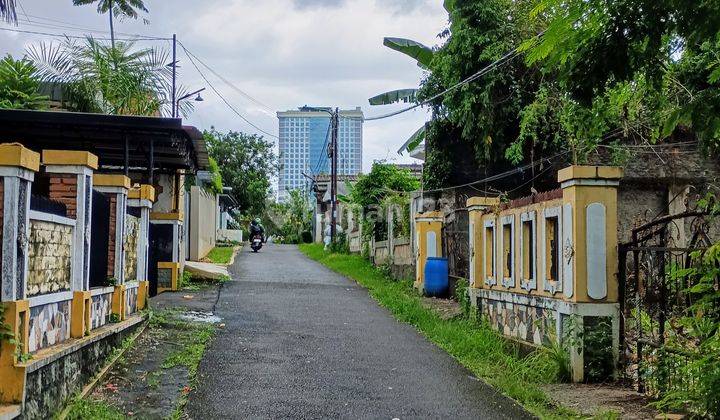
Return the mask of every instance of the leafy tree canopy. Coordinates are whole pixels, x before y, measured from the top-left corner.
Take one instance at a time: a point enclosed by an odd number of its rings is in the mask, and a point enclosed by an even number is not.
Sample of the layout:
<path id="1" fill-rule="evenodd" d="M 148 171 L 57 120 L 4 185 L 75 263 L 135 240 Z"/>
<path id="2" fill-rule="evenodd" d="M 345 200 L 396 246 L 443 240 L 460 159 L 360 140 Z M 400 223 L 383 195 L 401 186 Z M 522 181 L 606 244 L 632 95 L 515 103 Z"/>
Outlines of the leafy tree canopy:
<path id="1" fill-rule="evenodd" d="M 39 89 L 40 83 L 36 76 L 37 70 L 35 66 L 27 59 L 15 60 L 9 55 L 0 60 L 0 108 L 11 109 L 42 109 L 47 107 L 47 103 L 48 97 L 39 94 Z"/>
<path id="2" fill-rule="evenodd" d="M 261 136 L 233 131 L 222 133 L 213 128 L 203 132 L 210 156 L 217 162 L 222 178 L 222 185 L 233 188 L 231 194 L 238 202 L 240 211 L 244 214 L 253 217 L 257 217 L 262 214 L 266 204 L 266 198 L 270 192 L 271 178 L 276 175 L 279 167 L 278 159 L 274 152 L 272 143 L 266 140 Z"/>
<path id="3" fill-rule="evenodd" d="M 372 167 L 371 172 L 365 175 L 360 175 L 357 181 L 352 187 L 350 194 L 351 201 L 355 204 L 365 207 L 373 205 L 379 205 L 386 198 L 398 192 L 407 192 L 417 190 L 420 186 L 419 182 L 407 169 L 401 169 L 394 165 L 384 162 L 375 162 Z"/>

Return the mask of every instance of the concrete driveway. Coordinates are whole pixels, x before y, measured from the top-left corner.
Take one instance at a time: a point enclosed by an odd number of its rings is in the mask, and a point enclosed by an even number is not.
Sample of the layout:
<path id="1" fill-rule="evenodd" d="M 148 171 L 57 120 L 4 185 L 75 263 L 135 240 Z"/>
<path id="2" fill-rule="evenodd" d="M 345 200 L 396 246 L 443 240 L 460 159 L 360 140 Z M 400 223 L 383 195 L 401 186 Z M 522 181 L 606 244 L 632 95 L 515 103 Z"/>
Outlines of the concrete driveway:
<path id="1" fill-rule="evenodd" d="M 243 249 L 230 270 L 234 281 L 227 282 L 221 290 L 216 311 L 226 325 L 217 335 L 201 364 L 198 389 L 190 395 L 188 414 L 194 419 L 239 418 L 445 418 L 514 419 L 530 417 L 523 409 L 476 378 L 446 353 L 425 339 L 411 326 L 397 322 L 388 311 L 378 306 L 363 288 L 302 255 L 296 247 L 270 244 L 256 254 Z"/>

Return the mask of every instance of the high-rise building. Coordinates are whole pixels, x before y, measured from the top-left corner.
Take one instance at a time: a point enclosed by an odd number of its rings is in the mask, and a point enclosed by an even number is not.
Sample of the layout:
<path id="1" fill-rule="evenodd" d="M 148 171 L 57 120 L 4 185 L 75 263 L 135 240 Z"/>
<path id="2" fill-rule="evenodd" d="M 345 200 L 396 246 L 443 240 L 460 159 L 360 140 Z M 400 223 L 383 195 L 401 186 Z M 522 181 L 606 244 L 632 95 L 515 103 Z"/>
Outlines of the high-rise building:
<path id="1" fill-rule="evenodd" d="M 331 140 L 329 108 L 309 107 L 305 106 L 300 108 L 277 113 L 279 124 L 279 147 L 281 168 L 279 173 L 278 194 L 278 201 L 283 202 L 286 198 L 289 191 L 295 189 L 306 189 L 309 181 L 302 173 L 314 178 L 317 174 L 330 174 L 330 160 L 328 156 L 327 147 Z M 361 107 L 351 110 L 340 110 L 338 134 L 338 175 L 356 175 L 362 170 L 363 114 Z"/>

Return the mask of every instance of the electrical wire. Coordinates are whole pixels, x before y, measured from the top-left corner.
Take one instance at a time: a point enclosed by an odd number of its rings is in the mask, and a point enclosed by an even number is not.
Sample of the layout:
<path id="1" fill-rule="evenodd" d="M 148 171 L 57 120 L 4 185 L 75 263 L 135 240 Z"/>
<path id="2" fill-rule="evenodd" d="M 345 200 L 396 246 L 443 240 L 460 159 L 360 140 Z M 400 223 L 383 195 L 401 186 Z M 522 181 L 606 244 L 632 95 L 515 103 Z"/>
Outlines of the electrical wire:
<path id="1" fill-rule="evenodd" d="M 186 54 L 186 55 L 193 65 L 196 70 L 207 84 L 224 103 L 231 110 L 239 117 L 248 124 L 254 128 L 262 133 L 279 140 L 279 137 L 276 135 L 268 132 L 259 127 L 252 122 L 243 115 L 234 107 L 228 101 L 210 81 L 200 69 L 195 61 L 186 48 L 182 43 L 178 41 L 178 43 Z"/>
<path id="2" fill-rule="evenodd" d="M 87 39 L 89 36 L 84 36 L 55 33 L 36 31 L 23 30 L 10 28 L 4 28 L 0 27 L 0 31 L 14 32 L 19 33 L 39 35 L 43 36 L 58 37 L 63 37 L 75 39 Z M 149 37 L 138 37 L 136 38 L 115 38 L 116 41 L 131 41 L 170 40 L 173 38 Z M 108 41 L 112 38 L 98 37 L 93 37 L 93 39 L 97 40 L 101 40 Z"/>
<path id="3" fill-rule="evenodd" d="M 239 88 L 230 81 L 218 73 L 193 53 L 186 49 L 186 52 L 194 57 L 198 62 L 219 79 L 229 86 L 231 88 L 249 100 L 258 105 L 273 113 L 276 111 L 270 107 L 262 102 L 256 99 L 246 92 Z"/>

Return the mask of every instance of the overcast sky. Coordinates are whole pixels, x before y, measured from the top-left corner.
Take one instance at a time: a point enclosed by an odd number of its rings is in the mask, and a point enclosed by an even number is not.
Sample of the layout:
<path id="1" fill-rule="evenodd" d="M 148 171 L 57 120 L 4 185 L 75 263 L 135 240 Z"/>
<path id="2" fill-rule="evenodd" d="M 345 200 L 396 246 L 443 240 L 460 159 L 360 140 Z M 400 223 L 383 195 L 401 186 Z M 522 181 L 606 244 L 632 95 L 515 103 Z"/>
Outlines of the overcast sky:
<path id="1" fill-rule="evenodd" d="M 438 42 L 437 36 L 448 20 L 440 0 L 205 0 L 200 2 L 187 0 L 146 0 L 149 24 L 130 20 L 116 22 L 115 32 L 165 37 L 176 33 L 187 48 L 220 74 L 272 110 L 294 109 L 305 104 L 316 106 L 362 107 L 366 116 L 382 114 L 407 105 L 368 106 L 367 98 L 388 90 L 417 86 L 423 74 L 411 58 L 382 46 L 383 36 L 406 37 L 432 46 Z M 72 7 L 72 0 L 19 0 L 22 7 L 17 11 L 21 20 L 16 28 L 2 23 L 3 28 L 79 35 L 83 32 L 77 27 L 101 31 L 108 31 L 107 15 L 97 15 L 95 6 Z M 399 162 L 412 162 L 411 158 L 398 156 L 396 150 L 428 117 L 426 110 L 415 110 L 393 118 L 365 123 L 363 165 L 366 172 L 376 158 Z M 257 131 L 239 118 L 209 89 L 203 94 L 205 101 L 197 104 L 195 112 L 189 117 L 189 123 L 203 129 L 212 125 L 221 130 Z M 234 91 L 210 73 L 205 72 L 213 83 L 238 111 L 262 129 L 277 135 L 278 125 L 275 114 Z M 29 44 L 51 39 L 45 36 L 0 31 L 0 52 L 20 56 Z M 180 83 L 191 90 L 207 86 L 180 50 L 181 69 Z M 137 45 L 170 46 L 166 41 L 145 41 Z"/>

